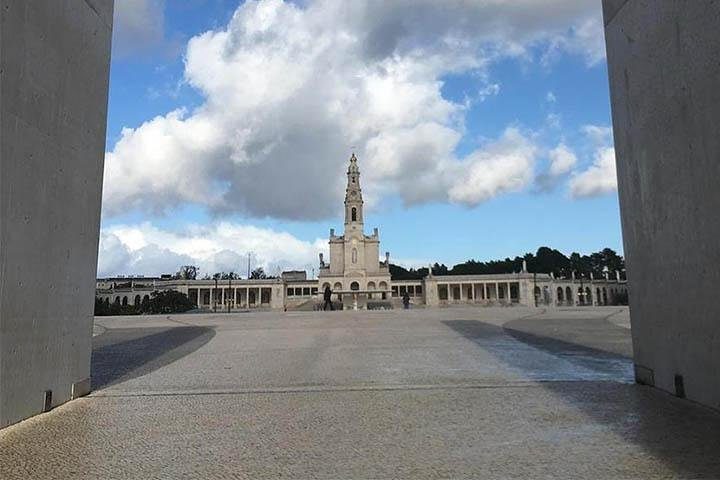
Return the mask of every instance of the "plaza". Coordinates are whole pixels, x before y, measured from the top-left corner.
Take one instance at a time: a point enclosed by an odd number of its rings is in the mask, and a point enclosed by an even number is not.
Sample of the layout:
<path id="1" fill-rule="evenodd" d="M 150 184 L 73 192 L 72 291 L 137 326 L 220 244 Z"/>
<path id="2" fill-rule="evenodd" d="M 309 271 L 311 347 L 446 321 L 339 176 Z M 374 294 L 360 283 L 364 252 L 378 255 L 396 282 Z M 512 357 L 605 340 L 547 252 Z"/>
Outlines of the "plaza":
<path id="1" fill-rule="evenodd" d="M 714 412 L 652 388 L 634 384 L 628 310 L 623 307 L 556 308 L 552 309 L 451 307 L 447 308 L 359 312 L 259 312 L 227 314 L 97 318 L 93 329 L 92 394 L 0 431 L 0 478 L 319 478 L 717 478 L 720 474 L 720 417 Z"/>

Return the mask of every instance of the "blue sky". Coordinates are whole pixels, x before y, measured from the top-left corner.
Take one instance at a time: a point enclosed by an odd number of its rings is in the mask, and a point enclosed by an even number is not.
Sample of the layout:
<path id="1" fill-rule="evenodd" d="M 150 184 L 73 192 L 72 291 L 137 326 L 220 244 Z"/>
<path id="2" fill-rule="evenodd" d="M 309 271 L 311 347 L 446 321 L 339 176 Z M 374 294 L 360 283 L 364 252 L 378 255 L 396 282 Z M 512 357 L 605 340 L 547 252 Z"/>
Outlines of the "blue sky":
<path id="1" fill-rule="evenodd" d="M 301 2 L 196 0 L 181 2 L 154 0 L 117 0 L 108 120 L 106 165 L 99 275 L 167 273 L 186 263 L 199 264 L 202 272 L 243 269 L 247 256 L 273 273 L 286 268 L 312 268 L 331 228 L 341 229 L 344 172 L 351 150 L 358 154 L 367 206 L 365 228 L 380 227 L 382 250 L 389 250 L 396 262 L 414 266 L 437 261 L 451 265 L 469 259 L 488 260 L 523 254 L 545 245 L 570 253 L 622 248 L 610 123 L 609 99 L 599 6 L 591 1 L 551 0 L 539 8 L 536 2 L 458 2 L 454 9 L 433 1 L 349 4 L 330 0 Z"/>

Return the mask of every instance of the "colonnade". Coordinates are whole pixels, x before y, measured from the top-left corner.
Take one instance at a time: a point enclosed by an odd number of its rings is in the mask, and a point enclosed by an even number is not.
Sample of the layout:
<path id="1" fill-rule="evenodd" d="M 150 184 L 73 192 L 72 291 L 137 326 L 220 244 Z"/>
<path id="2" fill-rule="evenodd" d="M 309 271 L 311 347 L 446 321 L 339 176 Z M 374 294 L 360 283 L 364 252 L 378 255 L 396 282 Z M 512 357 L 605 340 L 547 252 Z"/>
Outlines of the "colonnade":
<path id="1" fill-rule="evenodd" d="M 216 305 L 220 308 L 238 308 L 250 308 L 270 305 L 272 298 L 272 288 L 259 286 L 257 287 L 228 287 L 188 288 L 188 296 L 199 308 Z"/>
<path id="2" fill-rule="evenodd" d="M 491 303 L 496 302 L 509 304 L 512 303 L 520 303 L 523 296 L 521 294 L 520 282 L 504 281 L 506 282 L 458 282 L 438 283 L 437 288 L 439 302 L 485 303 Z"/>

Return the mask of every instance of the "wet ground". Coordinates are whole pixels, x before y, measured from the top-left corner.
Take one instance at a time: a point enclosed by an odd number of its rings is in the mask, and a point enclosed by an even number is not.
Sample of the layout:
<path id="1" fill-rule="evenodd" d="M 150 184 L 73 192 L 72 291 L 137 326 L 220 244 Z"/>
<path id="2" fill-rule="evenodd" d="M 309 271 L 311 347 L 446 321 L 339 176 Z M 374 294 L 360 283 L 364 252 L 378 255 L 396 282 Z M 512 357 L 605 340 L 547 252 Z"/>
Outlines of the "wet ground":
<path id="1" fill-rule="evenodd" d="M 380 312 L 322 312 L 99 318 L 94 333 L 93 394 L 0 432 L 0 478 L 262 478 L 720 478 L 720 414 L 655 390 L 633 384 L 628 314 L 624 308 L 606 308 L 547 310 L 462 308 Z"/>

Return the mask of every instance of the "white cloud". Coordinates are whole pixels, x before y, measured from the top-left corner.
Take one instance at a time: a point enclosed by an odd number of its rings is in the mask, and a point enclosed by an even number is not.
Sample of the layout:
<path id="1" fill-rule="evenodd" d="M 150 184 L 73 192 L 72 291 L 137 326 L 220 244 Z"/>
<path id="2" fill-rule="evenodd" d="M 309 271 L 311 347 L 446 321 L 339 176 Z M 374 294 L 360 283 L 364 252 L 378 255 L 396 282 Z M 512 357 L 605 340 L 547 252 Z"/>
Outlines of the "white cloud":
<path id="1" fill-rule="evenodd" d="M 573 198 L 591 197 L 605 194 L 613 192 L 617 190 L 617 181 L 615 151 L 611 146 L 597 149 L 593 164 L 586 170 L 576 174 L 570 179 L 570 193 Z"/>
<path id="2" fill-rule="evenodd" d="M 542 62 L 547 65 L 552 64 L 562 53 L 569 53 L 583 56 L 588 67 L 596 65 L 605 59 L 606 55 L 606 48 L 604 40 L 604 30 L 601 16 L 597 15 L 583 20 L 572 25 L 570 31 L 557 36 L 551 41 L 542 58 Z"/>
<path id="3" fill-rule="evenodd" d="M 506 130 L 501 139 L 483 149 L 476 151 L 458 165 L 453 167 L 455 175 L 451 182 L 449 190 L 449 197 L 451 201 L 469 205 L 474 205 L 487 200 L 501 193 L 521 190 L 532 181 L 533 171 L 537 149 L 530 140 L 525 137 L 514 127 Z"/>
<path id="4" fill-rule="evenodd" d="M 551 103 L 555 103 L 557 102 L 557 98 L 555 94 L 551 91 L 548 91 L 546 95 L 546 102 Z"/>
<path id="5" fill-rule="evenodd" d="M 181 232 L 162 230 L 149 223 L 133 225 L 117 225 L 105 229 L 101 232 L 98 272 L 99 277 L 125 274 L 155 275 L 176 272 L 180 266 L 188 264 L 199 266 L 202 275 L 223 271 L 234 271 L 246 275 L 247 255 L 251 253 L 251 267 L 261 266 L 268 272 L 273 274 L 291 268 L 310 270 L 317 267 L 319 252 L 324 252 L 327 258 L 327 241 L 319 238 L 313 242 L 303 241 L 286 232 L 227 222 L 218 222 L 204 226 L 191 226 Z"/>
<path id="6" fill-rule="evenodd" d="M 577 162 L 577 158 L 574 152 L 565 144 L 561 143 L 549 152 L 550 165 L 549 172 L 550 176 L 559 176 L 570 172 Z"/>
<path id="7" fill-rule="evenodd" d="M 215 213 L 241 212 L 254 216 L 300 219 L 328 217 L 341 208 L 344 165 L 353 146 L 360 158 L 369 204 L 391 191 L 409 204 L 433 200 L 459 202 L 471 205 L 525 186 L 535 158 L 528 139 L 519 134 L 507 134 L 496 141 L 495 153 L 484 148 L 459 159 L 454 152 L 465 132 L 465 105 L 442 98 L 442 77 L 454 73 L 483 73 L 494 60 L 510 56 L 528 57 L 534 46 L 550 44 L 555 52 L 568 51 L 592 57 L 594 50 L 582 42 L 563 42 L 565 38 L 584 39 L 588 21 L 601 18 L 595 0 L 525 0 L 463 1 L 398 0 L 394 2 L 315 0 L 302 7 L 277 0 L 248 1 L 239 7 L 225 29 L 206 32 L 190 40 L 186 54 L 185 81 L 204 95 L 205 103 L 193 111 L 177 110 L 123 131 L 120 139 L 106 158 L 104 212 L 107 216 L 136 209 L 153 213 L 164 212 L 184 203 L 200 204 Z M 131 0 L 125 0 L 125 25 L 147 25 L 128 13 Z M 497 93 L 498 87 L 482 79 L 480 96 Z M 135 0 L 137 9 L 161 3 Z"/>
<path id="8" fill-rule="evenodd" d="M 581 130 L 592 144 L 596 146 L 606 146 L 612 142 L 612 127 L 599 125 L 584 125 Z"/>

